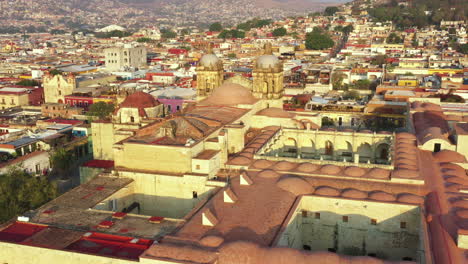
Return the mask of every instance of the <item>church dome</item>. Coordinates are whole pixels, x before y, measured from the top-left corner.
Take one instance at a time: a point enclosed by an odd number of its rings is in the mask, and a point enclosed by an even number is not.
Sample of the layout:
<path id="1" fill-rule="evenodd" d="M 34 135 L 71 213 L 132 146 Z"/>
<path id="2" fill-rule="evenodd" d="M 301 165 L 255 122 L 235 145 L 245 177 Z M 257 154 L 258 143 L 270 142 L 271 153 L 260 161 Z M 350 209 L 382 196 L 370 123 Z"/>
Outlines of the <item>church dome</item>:
<path id="1" fill-rule="evenodd" d="M 272 68 L 279 63 L 279 59 L 276 56 L 272 55 L 262 55 L 257 59 L 257 63 L 256 64 L 258 68 Z"/>
<path id="2" fill-rule="evenodd" d="M 202 56 L 199 63 L 202 66 L 207 67 L 216 65 L 220 60 L 219 59 L 215 54 L 206 54 Z"/>
<path id="3" fill-rule="evenodd" d="M 140 91 L 138 91 L 126 97 L 124 101 L 118 106 L 120 107 L 116 109 L 114 113 L 118 113 L 119 109 L 126 108 L 131 108 L 138 109 L 138 112 L 141 117 L 147 116 L 145 109 L 152 108 L 162 104 L 157 100 L 150 94 Z"/>
<path id="4" fill-rule="evenodd" d="M 257 100 L 254 98 L 249 89 L 241 85 L 232 83 L 224 83 L 213 91 L 212 95 L 205 99 L 200 102 L 200 105 L 221 105 L 232 106 L 242 104 L 250 105 L 255 103 Z"/>
<path id="5" fill-rule="evenodd" d="M 156 106 L 160 104 L 153 96 L 147 93 L 140 91 L 138 91 L 126 97 L 125 99 L 120 105 L 121 108 L 150 108 Z"/>

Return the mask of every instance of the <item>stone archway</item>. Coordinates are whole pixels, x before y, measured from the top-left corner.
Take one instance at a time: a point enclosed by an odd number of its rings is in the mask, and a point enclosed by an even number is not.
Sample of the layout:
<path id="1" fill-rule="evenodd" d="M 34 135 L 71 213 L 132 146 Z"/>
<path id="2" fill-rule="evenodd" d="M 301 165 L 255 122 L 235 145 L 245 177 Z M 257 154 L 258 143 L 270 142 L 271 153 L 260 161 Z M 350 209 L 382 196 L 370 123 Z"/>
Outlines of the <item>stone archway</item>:
<path id="1" fill-rule="evenodd" d="M 332 142 L 328 140 L 325 142 L 324 151 L 324 155 L 327 155 L 332 156 L 334 152 L 334 147 Z"/>
<path id="2" fill-rule="evenodd" d="M 386 143 L 382 143 L 378 145 L 376 149 L 375 158 L 378 159 L 385 161 L 386 161 L 389 159 L 390 155 L 390 145 Z"/>
<path id="3" fill-rule="evenodd" d="M 368 162 L 366 161 L 372 160 L 373 156 L 372 148 L 370 144 L 368 143 L 363 143 L 358 147 L 357 151 L 359 155 L 361 161 Z"/>
<path id="4" fill-rule="evenodd" d="M 283 155 L 288 157 L 291 156 L 296 156 L 297 154 L 298 149 L 297 148 L 297 141 L 293 138 L 287 138 L 284 142 L 283 151 Z"/>

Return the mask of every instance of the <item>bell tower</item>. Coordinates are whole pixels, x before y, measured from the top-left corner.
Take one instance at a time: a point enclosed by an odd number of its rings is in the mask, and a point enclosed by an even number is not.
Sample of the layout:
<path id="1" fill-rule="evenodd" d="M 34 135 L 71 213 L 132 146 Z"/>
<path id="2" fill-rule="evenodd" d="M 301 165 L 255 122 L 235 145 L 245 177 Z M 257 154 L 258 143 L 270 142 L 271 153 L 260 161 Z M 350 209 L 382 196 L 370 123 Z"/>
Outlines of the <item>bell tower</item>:
<path id="1" fill-rule="evenodd" d="M 253 72 L 253 93 L 256 98 L 263 99 L 267 99 L 272 100 L 281 99 L 284 93 L 283 80 L 283 66 L 277 57 L 272 54 L 272 48 L 271 43 L 266 43 L 264 49 L 264 55 L 259 57 L 254 65 Z"/>
<path id="2" fill-rule="evenodd" d="M 215 88 L 220 86 L 223 82 L 224 78 L 224 70 L 222 62 L 213 52 L 211 43 L 210 43 L 207 54 L 203 55 L 200 60 L 196 70 L 197 72 L 197 101 L 201 100 L 205 98 L 211 94 Z"/>

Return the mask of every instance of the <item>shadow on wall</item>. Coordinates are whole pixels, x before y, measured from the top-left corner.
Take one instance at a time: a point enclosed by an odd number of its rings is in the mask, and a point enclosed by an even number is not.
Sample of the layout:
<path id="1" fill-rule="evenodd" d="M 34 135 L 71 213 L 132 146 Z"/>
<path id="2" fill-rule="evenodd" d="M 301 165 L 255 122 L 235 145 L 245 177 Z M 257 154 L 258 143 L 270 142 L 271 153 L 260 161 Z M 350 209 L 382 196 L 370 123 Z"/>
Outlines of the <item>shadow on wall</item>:
<path id="1" fill-rule="evenodd" d="M 127 213 L 137 214 L 151 216 L 158 216 L 167 218 L 180 219 L 184 218 L 188 213 L 200 203 L 202 203 L 206 198 L 210 196 L 210 191 L 203 194 L 192 193 L 192 198 L 187 199 L 185 198 L 179 198 L 164 196 L 147 195 L 138 193 L 129 195 L 115 199 L 109 199 L 104 201 L 94 208 L 100 210 L 107 210 L 117 212 L 121 212 L 128 209 Z"/>
<path id="2" fill-rule="evenodd" d="M 296 215 L 294 219 L 280 236 L 278 246 L 285 246 L 293 248 L 314 251 L 328 251 L 351 256 L 370 256 L 385 260 L 398 261 L 404 260 L 409 261 L 415 261 L 419 263 L 425 263 L 424 246 L 420 238 L 420 225 L 421 221 L 420 217 L 419 208 L 382 221 L 363 215 L 356 214 L 342 215 L 329 211 L 321 211 L 313 212 L 304 210 Z M 374 213 L 378 216 L 378 211 Z"/>

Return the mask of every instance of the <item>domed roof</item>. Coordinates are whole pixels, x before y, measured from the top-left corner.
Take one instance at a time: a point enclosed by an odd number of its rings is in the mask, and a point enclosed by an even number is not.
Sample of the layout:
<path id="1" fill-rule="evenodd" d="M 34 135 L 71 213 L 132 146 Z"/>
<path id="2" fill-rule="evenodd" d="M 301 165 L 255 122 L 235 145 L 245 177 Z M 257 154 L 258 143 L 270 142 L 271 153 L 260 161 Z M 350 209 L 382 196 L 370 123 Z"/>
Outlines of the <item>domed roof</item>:
<path id="1" fill-rule="evenodd" d="M 254 104 L 257 100 L 253 96 L 249 89 L 239 84 L 229 83 L 223 83 L 222 85 L 214 89 L 213 93 L 207 98 L 201 101 L 199 105 L 221 105 L 232 106 L 241 104 L 245 104 L 249 105 Z"/>
<path id="2" fill-rule="evenodd" d="M 221 237 L 219 236 L 209 235 L 204 237 L 199 241 L 201 245 L 209 247 L 217 247 L 223 243 L 224 241 L 225 240 Z"/>
<path id="3" fill-rule="evenodd" d="M 264 170 L 259 173 L 258 176 L 262 178 L 277 178 L 281 175 L 276 172 L 272 170 L 266 169 L 268 170 Z"/>
<path id="4" fill-rule="evenodd" d="M 441 151 L 433 154 L 433 155 L 436 160 L 441 163 L 455 162 L 456 163 L 462 163 L 466 162 L 466 160 L 465 156 L 457 152 L 449 150 L 443 150 Z"/>
<path id="5" fill-rule="evenodd" d="M 288 176 L 281 179 L 277 182 L 277 186 L 282 189 L 291 193 L 297 196 L 300 195 L 309 194 L 313 192 L 313 187 L 305 180 L 299 177 L 292 176 Z"/>
<path id="6" fill-rule="evenodd" d="M 340 172 L 341 168 L 335 165 L 324 165 L 321 169 L 320 171 L 323 173 L 331 175 L 338 174 Z"/>
<path id="7" fill-rule="evenodd" d="M 372 193 L 369 196 L 370 199 L 380 201 L 394 201 L 396 200 L 395 196 L 389 193 L 388 193 L 381 191 L 376 191 Z"/>
<path id="8" fill-rule="evenodd" d="M 143 108 L 141 109 L 150 108 L 156 106 L 160 104 L 153 96 L 147 93 L 140 91 L 138 91 L 126 97 L 124 101 L 120 104 L 120 108 Z"/>
<path id="9" fill-rule="evenodd" d="M 279 59 L 276 56 L 272 55 L 263 55 L 259 57 L 258 57 L 256 65 L 257 65 L 257 67 L 265 69 L 270 68 L 272 68 L 279 63 Z"/>
<path id="10" fill-rule="evenodd" d="M 407 203 L 416 204 L 420 204 L 424 202 L 424 198 L 413 194 L 405 193 L 404 194 L 400 194 L 398 197 L 398 201 L 400 202 Z"/>
<path id="11" fill-rule="evenodd" d="M 297 171 L 302 172 L 303 172 L 307 173 L 316 171 L 320 166 L 315 164 L 309 163 L 301 163 L 296 169 Z"/>
<path id="12" fill-rule="evenodd" d="M 342 192 L 341 196 L 346 198 L 363 199 L 367 198 L 367 196 L 368 196 L 366 192 L 354 189 L 347 189 Z"/>
<path id="13" fill-rule="evenodd" d="M 454 176 L 450 176 L 445 179 L 446 182 L 454 183 L 462 185 L 466 184 L 467 181 L 465 179 L 458 177 Z"/>
<path id="14" fill-rule="evenodd" d="M 286 161 L 280 161 L 275 164 L 273 168 L 276 170 L 288 171 L 294 169 L 297 165 L 298 164 Z"/>
<path id="15" fill-rule="evenodd" d="M 368 177 L 378 179 L 385 179 L 389 178 L 390 174 L 390 171 L 388 170 L 383 169 L 379 168 L 374 168 L 370 170 L 367 175 Z"/>
<path id="16" fill-rule="evenodd" d="M 116 113 L 122 108 L 131 108 L 138 109 L 139 116 L 143 117 L 147 116 L 146 113 L 145 109 L 154 107 L 160 105 L 160 102 L 156 100 L 153 96 L 147 93 L 140 91 L 139 91 L 127 96 L 123 102 L 118 106 L 120 107 L 116 109 L 114 113 Z"/>
<path id="17" fill-rule="evenodd" d="M 214 54 L 206 54 L 202 56 L 199 62 L 200 65 L 206 67 L 214 66 L 215 65 L 220 61 L 218 57 Z"/>
<path id="18" fill-rule="evenodd" d="M 265 169 L 271 166 L 272 164 L 272 162 L 268 160 L 258 160 L 253 163 L 253 167 L 259 169 Z"/>
<path id="19" fill-rule="evenodd" d="M 334 188 L 327 186 L 324 186 L 317 188 L 315 194 L 319 195 L 328 196 L 338 196 L 340 195 L 340 191 Z"/>
<path id="20" fill-rule="evenodd" d="M 296 115 L 295 114 L 287 112 L 280 108 L 272 107 L 261 110 L 255 114 L 269 117 L 284 118 L 292 118 Z"/>
<path id="21" fill-rule="evenodd" d="M 458 200 L 456 200 L 452 202 L 452 205 L 455 207 L 459 207 L 463 208 L 468 209 L 468 200 L 460 199 Z"/>
<path id="22" fill-rule="evenodd" d="M 366 170 L 362 168 L 353 166 L 349 167 L 347 167 L 344 172 L 346 176 L 358 177 L 363 176 L 366 172 Z"/>
<path id="23" fill-rule="evenodd" d="M 239 156 L 234 158 L 230 161 L 230 164 L 237 165 L 246 165 L 250 164 L 251 160 L 248 158 L 243 156 Z"/>
<path id="24" fill-rule="evenodd" d="M 393 177 L 404 178 L 417 178 L 419 175 L 417 171 L 405 169 L 396 169 L 398 170 L 394 170 L 392 174 Z"/>
<path id="25" fill-rule="evenodd" d="M 468 209 L 460 209 L 456 211 L 456 215 L 461 218 L 466 219 L 468 219 Z"/>
<path id="26" fill-rule="evenodd" d="M 408 132 L 401 132 L 397 134 L 396 135 L 397 138 L 407 139 L 411 139 L 415 140 L 416 138 L 417 137 L 413 134 Z"/>

